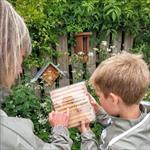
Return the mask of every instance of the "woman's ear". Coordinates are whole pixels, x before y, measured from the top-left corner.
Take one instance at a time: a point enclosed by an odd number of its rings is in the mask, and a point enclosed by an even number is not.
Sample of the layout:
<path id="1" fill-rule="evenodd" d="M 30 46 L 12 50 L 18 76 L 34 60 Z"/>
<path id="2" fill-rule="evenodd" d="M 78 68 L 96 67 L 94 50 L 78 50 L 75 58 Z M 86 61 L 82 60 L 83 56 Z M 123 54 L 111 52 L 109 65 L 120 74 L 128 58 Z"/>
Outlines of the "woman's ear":
<path id="1" fill-rule="evenodd" d="M 117 97 L 117 95 L 113 93 L 109 93 L 109 99 L 110 99 L 112 104 L 116 105 L 119 104 L 119 100 L 120 102 L 119 98 L 120 99 L 118 95 Z"/>

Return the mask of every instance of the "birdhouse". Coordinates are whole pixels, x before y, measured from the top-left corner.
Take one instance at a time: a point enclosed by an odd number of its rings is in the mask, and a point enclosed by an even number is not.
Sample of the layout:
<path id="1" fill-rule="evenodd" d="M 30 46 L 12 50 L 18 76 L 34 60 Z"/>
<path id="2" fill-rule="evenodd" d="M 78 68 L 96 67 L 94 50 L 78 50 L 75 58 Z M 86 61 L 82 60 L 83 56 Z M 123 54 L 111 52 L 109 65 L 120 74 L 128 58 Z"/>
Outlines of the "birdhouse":
<path id="1" fill-rule="evenodd" d="M 74 48 L 74 52 L 79 55 L 87 55 L 89 51 L 90 47 L 90 43 L 89 45 L 90 39 L 90 35 L 92 35 L 92 32 L 81 32 L 83 33 L 79 33 L 75 35 L 76 44 Z"/>
<path id="2" fill-rule="evenodd" d="M 43 67 L 42 67 L 31 81 L 31 82 L 35 82 L 36 81 L 40 78 L 41 79 L 49 85 L 52 85 L 55 81 L 60 75 L 64 75 L 65 77 L 65 75 L 57 66 L 50 62 L 50 63 L 47 64 Z"/>

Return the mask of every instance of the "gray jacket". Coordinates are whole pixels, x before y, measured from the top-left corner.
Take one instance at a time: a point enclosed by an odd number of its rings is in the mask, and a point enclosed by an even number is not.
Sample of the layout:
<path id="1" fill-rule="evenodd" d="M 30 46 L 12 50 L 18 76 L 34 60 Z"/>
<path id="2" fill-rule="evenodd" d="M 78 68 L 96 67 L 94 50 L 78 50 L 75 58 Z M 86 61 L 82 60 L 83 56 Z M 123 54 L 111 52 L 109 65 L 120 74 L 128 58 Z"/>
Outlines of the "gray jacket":
<path id="1" fill-rule="evenodd" d="M 8 117 L 1 109 L 0 112 L 0 149 L 3 150 L 47 150 L 70 150 L 72 145 L 72 141 L 69 137 L 69 134 L 68 129 L 62 126 L 58 126 L 53 128 L 52 133 L 52 142 L 50 143 L 46 143 L 44 142 L 36 136 L 34 135 L 33 130 L 33 123 L 28 119 L 23 119 L 15 117 Z"/>
<path id="2" fill-rule="evenodd" d="M 81 145 L 81 149 L 84 150 L 150 150 L 150 113 L 148 113 L 143 109 L 142 108 L 142 113 L 140 117 L 138 119 L 132 120 L 127 120 L 116 117 L 112 117 L 107 115 L 105 111 L 102 108 L 97 116 L 97 121 L 106 126 L 107 125 L 109 124 L 109 126 L 104 129 L 101 135 L 100 143 L 99 143 L 95 140 L 95 136 L 92 131 L 90 131 L 86 132 L 81 135 L 82 140 Z"/>

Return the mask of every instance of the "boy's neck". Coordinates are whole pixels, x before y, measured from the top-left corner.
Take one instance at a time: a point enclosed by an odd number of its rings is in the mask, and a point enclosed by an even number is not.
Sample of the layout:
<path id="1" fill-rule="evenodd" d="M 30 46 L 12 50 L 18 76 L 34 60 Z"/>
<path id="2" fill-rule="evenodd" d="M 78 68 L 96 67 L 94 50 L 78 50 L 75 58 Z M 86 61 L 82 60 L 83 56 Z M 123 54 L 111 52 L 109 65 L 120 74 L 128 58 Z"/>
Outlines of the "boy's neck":
<path id="1" fill-rule="evenodd" d="M 127 119 L 131 120 L 129 119 L 137 119 L 141 114 L 140 108 L 138 103 L 138 106 L 136 103 L 135 105 L 127 106 L 125 105 L 121 107 L 119 115 L 121 118 Z"/>

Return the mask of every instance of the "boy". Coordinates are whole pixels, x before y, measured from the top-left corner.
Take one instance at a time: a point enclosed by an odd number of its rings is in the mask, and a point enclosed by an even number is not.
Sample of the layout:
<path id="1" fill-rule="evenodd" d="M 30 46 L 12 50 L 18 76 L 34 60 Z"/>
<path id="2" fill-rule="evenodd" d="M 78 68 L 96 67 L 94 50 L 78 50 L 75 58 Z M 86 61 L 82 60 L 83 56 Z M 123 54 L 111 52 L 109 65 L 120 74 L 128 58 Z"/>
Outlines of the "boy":
<path id="1" fill-rule="evenodd" d="M 91 102 L 94 108 L 97 115 L 97 120 L 103 125 L 107 126 L 103 131 L 101 137 L 101 141 L 100 145 L 95 141 L 95 136 L 90 129 L 88 125 L 82 122 L 80 127 L 82 143 L 81 144 L 81 149 L 89 150 L 98 150 L 96 149 L 105 150 L 121 150 L 126 149 L 146 150 L 150 150 L 150 113 L 148 113 L 140 103 L 141 100 L 144 96 L 148 88 L 150 79 L 150 75 L 148 67 L 144 61 L 138 55 L 126 53 L 121 53 L 123 54 L 118 54 L 102 62 L 98 67 L 93 74 L 91 78 L 91 82 L 95 90 L 97 95 L 100 99 L 101 107 L 94 101 Z"/>

